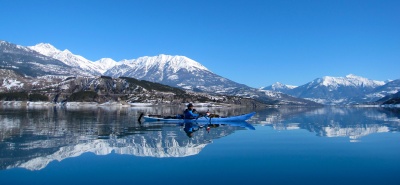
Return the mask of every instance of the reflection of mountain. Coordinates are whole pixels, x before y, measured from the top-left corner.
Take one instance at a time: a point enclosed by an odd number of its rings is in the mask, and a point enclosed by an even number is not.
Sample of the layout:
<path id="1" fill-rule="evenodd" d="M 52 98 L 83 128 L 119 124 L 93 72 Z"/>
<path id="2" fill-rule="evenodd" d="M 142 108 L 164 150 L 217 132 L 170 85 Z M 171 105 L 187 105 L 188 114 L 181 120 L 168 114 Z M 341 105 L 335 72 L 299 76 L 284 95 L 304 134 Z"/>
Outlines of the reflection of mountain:
<path id="1" fill-rule="evenodd" d="M 322 128 L 318 134 L 322 136 L 333 137 L 347 137 L 347 136 L 353 141 L 354 141 L 362 137 L 373 133 L 388 132 L 391 130 L 386 126 L 374 125 L 369 125 L 366 127 L 361 127 L 363 126 L 353 128 L 349 128 L 333 127 L 326 127 Z"/>
<path id="2" fill-rule="evenodd" d="M 189 140 L 184 138 L 169 137 L 165 135 L 165 132 L 161 131 L 157 131 L 149 135 L 138 134 L 122 138 L 98 139 L 89 139 L 80 143 L 78 143 L 61 147 L 54 153 L 44 156 L 36 157 L 25 162 L 17 166 L 32 170 L 38 170 L 45 167 L 52 161 L 61 161 L 66 158 L 79 156 L 84 153 L 90 152 L 99 155 L 106 155 L 114 152 L 119 154 L 154 157 L 183 157 L 197 154 L 211 141 L 203 140 L 204 143 L 187 141 L 189 142 L 183 142 L 183 140 Z M 80 136 L 78 140 L 83 140 Z M 170 134 L 174 132 L 169 130 Z"/>
<path id="3" fill-rule="evenodd" d="M 383 132 L 398 131 L 400 127 L 400 121 L 398 112 L 394 109 L 362 108 L 348 108 L 326 107 L 324 108 L 291 108 L 269 109 L 259 113 L 259 115 L 263 115 L 260 122 L 261 124 L 270 125 L 277 130 L 282 130 L 305 129 L 317 133 L 318 136 L 333 137 L 349 137 L 351 141 L 355 141 L 366 135 Z"/>
<path id="4" fill-rule="evenodd" d="M 188 138 L 180 125 L 162 124 L 140 124 L 132 120 L 136 120 L 137 112 L 133 112 L 128 109 L 121 109 L 109 110 L 99 109 L 72 111 L 61 110 L 57 109 L 52 109 L 13 111 L 3 111 L 7 113 L 0 113 L 0 118 L 1 122 L 0 127 L 0 169 L 20 167 L 32 170 L 44 169 L 51 161 L 60 161 L 67 158 L 79 156 L 84 153 L 90 152 L 99 155 L 106 155 L 113 152 L 119 154 L 153 157 L 184 157 L 198 154 L 202 149 L 214 139 L 226 136 L 241 128 L 221 125 L 220 127 L 213 128 L 208 132 L 204 129 L 197 130 L 192 138 Z"/>

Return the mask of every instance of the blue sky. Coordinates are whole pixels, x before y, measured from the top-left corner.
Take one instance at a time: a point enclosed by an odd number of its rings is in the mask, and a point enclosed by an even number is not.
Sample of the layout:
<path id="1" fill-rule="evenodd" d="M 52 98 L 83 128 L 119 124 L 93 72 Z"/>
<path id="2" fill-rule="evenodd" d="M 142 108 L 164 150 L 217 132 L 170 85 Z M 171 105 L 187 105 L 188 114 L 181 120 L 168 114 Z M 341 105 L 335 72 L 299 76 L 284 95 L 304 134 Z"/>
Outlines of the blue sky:
<path id="1" fill-rule="evenodd" d="M 266 86 L 278 81 L 285 84 L 302 85 L 316 78 L 326 76 L 342 76 L 353 74 L 376 80 L 400 79 L 400 1 L 396 0 L 274 0 L 111 0 L 0 0 L 0 39 L 20 45 L 29 46 L 42 42 L 49 43 L 62 50 L 67 49 L 92 61 L 107 57 L 115 60 L 132 59 L 144 56 L 154 56 L 159 54 L 184 55 L 202 64 L 215 73 L 234 81 L 254 87 Z"/>

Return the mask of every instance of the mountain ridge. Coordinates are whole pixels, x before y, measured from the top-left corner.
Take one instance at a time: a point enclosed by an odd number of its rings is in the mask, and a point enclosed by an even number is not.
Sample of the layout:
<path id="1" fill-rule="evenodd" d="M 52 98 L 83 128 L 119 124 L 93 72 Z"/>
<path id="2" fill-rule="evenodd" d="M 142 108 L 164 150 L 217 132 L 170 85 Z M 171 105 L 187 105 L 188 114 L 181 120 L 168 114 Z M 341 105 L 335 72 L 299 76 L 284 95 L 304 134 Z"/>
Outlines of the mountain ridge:
<path id="1" fill-rule="evenodd" d="M 85 76 L 90 75 L 89 73 L 77 68 L 74 68 L 58 60 L 48 56 L 43 55 L 27 47 L 22 46 L 10 43 L 4 41 L 0 43 L 0 69 L 8 69 L 16 71 L 18 73 L 23 74 L 29 76 L 36 77 L 46 75 L 71 75 L 73 74 Z"/>
<path id="2" fill-rule="evenodd" d="M 327 105 L 337 105 L 360 104 L 374 102 L 383 97 L 400 91 L 400 80 L 384 81 L 373 80 L 352 74 L 350 74 L 343 77 L 338 77 L 326 76 L 319 78 L 317 78 L 305 84 L 292 89 L 286 88 L 284 84 L 280 84 L 274 91 L 279 91 L 299 98 L 303 98 Z M 267 87 L 268 88 L 273 89 L 272 85 Z"/>
<path id="3" fill-rule="evenodd" d="M 71 56 L 69 50 L 62 51 L 54 48 L 49 44 L 41 44 L 36 45 L 37 47 L 31 46 L 30 49 L 35 49 L 44 54 L 55 57 L 62 61 L 66 64 L 83 70 L 83 71 L 92 75 L 100 75 L 110 76 L 114 78 L 123 77 L 128 77 L 160 83 L 167 85 L 181 88 L 189 91 L 202 92 L 214 94 L 223 94 L 233 96 L 242 96 L 245 98 L 254 98 L 260 101 L 271 102 L 280 102 L 276 97 L 284 98 L 283 102 L 293 104 L 311 104 L 315 105 L 315 103 L 307 100 L 285 96 L 268 96 L 274 93 L 266 93 L 220 76 L 212 72 L 199 63 L 187 57 L 178 55 L 174 56 L 162 54 L 155 56 L 146 56 L 135 59 L 127 59 L 116 62 L 110 59 L 107 66 L 99 70 L 99 67 L 93 67 L 93 63 L 101 64 L 101 60 L 92 62 L 80 56 Z M 70 60 L 80 60 L 82 62 L 71 62 Z M 42 51 L 47 49 L 51 51 Z"/>
<path id="4" fill-rule="evenodd" d="M 110 58 L 105 58 L 95 61 L 91 61 L 79 55 L 75 55 L 67 49 L 62 51 L 47 43 L 40 43 L 34 46 L 30 46 L 26 47 L 12 44 L 2 40 L 0 43 L 2 49 L 0 55 L 3 63 L 0 63 L 0 68 L 14 70 L 19 73 L 34 77 L 46 75 L 79 76 L 109 76 L 114 78 L 127 77 L 159 83 L 174 87 L 178 87 L 190 91 L 214 94 L 240 96 L 247 98 L 252 98 L 266 102 L 297 104 L 299 105 L 320 103 L 330 105 L 336 105 L 355 104 L 370 101 L 374 101 L 387 95 L 395 93 L 400 90 L 396 84 L 390 90 L 374 91 L 374 88 L 381 87 L 387 83 L 380 81 L 372 80 L 351 74 L 342 77 L 337 77 L 325 76 L 314 80 L 306 84 L 297 87 L 282 84 L 278 82 L 268 87 L 258 89 L 249 87 L 247 85 L 238 83 L 218 75 L 214 73 L 201 64 L 185 56 L 175 55 L 176 56 L 162 54 L 155 56 L 145 56 L 134 59 L 125 59 L 117 62 Z M 27 59 L 21 61 L 21 58 L 29 58 Z"/>

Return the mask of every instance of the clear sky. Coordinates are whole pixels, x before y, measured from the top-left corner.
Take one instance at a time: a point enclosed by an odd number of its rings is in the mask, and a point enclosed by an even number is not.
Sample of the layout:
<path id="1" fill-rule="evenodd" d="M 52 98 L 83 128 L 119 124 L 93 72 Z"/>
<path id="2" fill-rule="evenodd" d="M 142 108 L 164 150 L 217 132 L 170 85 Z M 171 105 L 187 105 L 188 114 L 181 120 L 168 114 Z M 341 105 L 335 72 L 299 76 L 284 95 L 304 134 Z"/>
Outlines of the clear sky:
<path id="1" fill-rule="evenodd" d="M 202 64 L 215 73 L 232 80 L 256 88 L 270 85 L 275 82 L 293 85 L 302 85 L 316 78 L 327 76 L 342 76 L 353 74 L 375 80 L 400 79 L 400 0 L 394 0 L 0 0 L 0 39 L 24 46 L 30 46 L 39 43 L 49 43 L 61 50 L 67 49 L 92 61 L 102 58 L 111 58 L 117 61 L 124 59 L 133 59 L 143 56 L 152 56 L 163 54 L 186 56 Z"/>

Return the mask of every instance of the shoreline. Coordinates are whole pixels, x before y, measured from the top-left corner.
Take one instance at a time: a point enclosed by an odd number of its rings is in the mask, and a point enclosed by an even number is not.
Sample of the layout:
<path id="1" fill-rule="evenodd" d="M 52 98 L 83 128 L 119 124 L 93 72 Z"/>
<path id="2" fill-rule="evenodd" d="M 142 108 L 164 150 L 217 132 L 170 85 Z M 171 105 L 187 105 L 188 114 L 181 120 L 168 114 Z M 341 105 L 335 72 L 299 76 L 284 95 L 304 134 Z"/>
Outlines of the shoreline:
<path id="1" fill-rule="evenodd" d="M 50 107 L 54 106 L 65 107 L 145 107 L 166 106 L 183 106 L 185 107 L 187 103 L 176 104 L 162 103 L 137 103 L 115 102 L 107 102 L 103 103 L 91 102 L 68 102 L 65 104 L 50 102 L 45 102 L 17 101 L 0 101 L 0 106 L 15 106 L 30 107 L 37 106 Z M 234 105 L 236 104 L 206 103 L 195 103 L 197 108 L 198 107 L 214 107 L 212 108 L 221 107 L 244 107 L 246 106 Z"/>
<path id="2" fill-rule="evenodd" d="M 65 104 L 50 102 L 36 101 L 38 102 L 26 101 L 0 101 L 0 106 L 21 106 L 30 107 L 39 106 L 48 107 L 52 106 L 67 107 L 145 107 L 168 106 L 181 106 L 185 107 L 187 103 L 174 104 L 166 103 L 137 103 L 115 102 L 107 102 L 103 103 L 91 102 L 68 102 Z M 229 108 L 235 107 L 239 108 L 240 107 L 249 107 L 247 106 L 239 105 L 235 104 L 215 103 L 214 102 L 198 103 L 194 102 L 195 106 L 201 108 L 214 108 L 231 107 Z M 344 107 L 365 108 L 400 108 L 400 104 L 390 104 L 388 105 L 343 105 L 338 107 Z M 273 108 L 286 107 L 285 105 L 267 105 L 263 108 Z M 329 106 L 336 107 L 339 105 L 324 105 L 324 107 Z M 298 105 L 291 107 L 299 107 Z M 313 107 L 311 106 L 303 106 L 306 107 Z"/>

